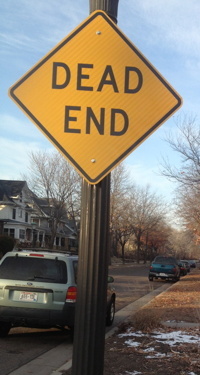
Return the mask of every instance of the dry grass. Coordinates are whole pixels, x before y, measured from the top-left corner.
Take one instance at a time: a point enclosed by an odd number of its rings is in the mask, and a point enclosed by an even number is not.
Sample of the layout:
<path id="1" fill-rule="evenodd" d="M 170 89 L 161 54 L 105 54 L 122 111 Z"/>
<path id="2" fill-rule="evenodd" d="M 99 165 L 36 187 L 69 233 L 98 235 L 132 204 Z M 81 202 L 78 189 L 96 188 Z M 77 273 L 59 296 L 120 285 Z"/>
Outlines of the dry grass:
<path id="1" fill-rule="evenodd" d="M 128 322 L 121 324 L 119 330 L 121 333 L 126 331 L 130 327 L 134 328 L 137 331 L 141 331 L 145 333 L 151 333 L 155 329 L 162 327 L 165 322 L 181 322 L 200 323 L 200 269 L 195 269 L 187 276 L 181 278 L 180 282 L 174 284 L 166 291 L 160 294 L 137 312 L 132 315 Z"/>
<path id="2" fill-rule="evenodd" d="M 132 316 L 131 321 L 134 326 L 141 326 L 141 331 L 143 326 L 145 331 L 145 326 L 150 329 L 157 327 L 153 326 L 168 321 L 181 322 L 200 323 L 200 272 L 198 269 L 194 269 L 189 275 L 182 278 L 179 282 L 174 284 L 166 291 L 162 293 L 155 298 L 151 301 L 134 315 Z"/>
<path id="3" fill-rule="evenodd" d="M 141 331 L 147 333 L 152 332 L 153 330 L 162 326 L 162 313 L 158 311 L 154 311 L 150 310 L 151 311 L 144 309 L 140 309 L 134 316 L 132 321 L 132 325 L 135 330 L 137 331 Z"/>

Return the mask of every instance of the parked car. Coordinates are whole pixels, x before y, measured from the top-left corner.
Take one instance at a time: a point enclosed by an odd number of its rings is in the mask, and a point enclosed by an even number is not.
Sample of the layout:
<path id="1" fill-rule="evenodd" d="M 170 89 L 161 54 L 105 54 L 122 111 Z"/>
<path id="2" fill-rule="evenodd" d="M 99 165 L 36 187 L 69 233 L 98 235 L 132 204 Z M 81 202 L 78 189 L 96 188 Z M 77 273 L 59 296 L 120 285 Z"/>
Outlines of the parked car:
<path id="1" fill-rule="evenodd" d="M 196 261 L 194 260 L 189 260 L 190 268 L 196 268 Z"/>
<path id="2" fill-rule="evenodd" d="M 77 290 L 77 280 L 78 256 L 58 252 L 23 250 L 9 252 L 5 254 L 0 263 L 0 336 L 3 337 L 7 335 L 12 327 L 17 327 L 24 326 L 34 328 L 49 328 L 54 327 L 61 328 L 68 326 L 73 331 Z M 106 324 L 111 325 L 114 319 L 115 311 L 115 293 L 110 285 L 114 280 L 110 275 L 108 279 Z"/>
<path id="3" fill-rule="evenodd" d="M 149 281 L 153 281 L 154 277 L 156 279 L 160 278 L 161 279 L 168 280 L 170 279 L 174 281 L 178 281 L 180 278 L 180 269 L 177 262 L 176 258 L 172 257 L 162 256 L 156 256 L 152 263 L 151 263 L 149 271 Z"/>
<path id="4" fill-rule="evenodd" d="M 182 261 L 185 265 L 187 272 L 188 274 L 190 271 L 190 265 L 189 261 L 185 260 L 181 260 L 181 263 Z"/>
<path id="5" fill-rule="evenodd" d="M 182 261 L 180 261 L 179 260 L 178 265 L 180 269 L 180 276 L 185 276 L 187 273 L 187 268 L 186 264 Z"/>

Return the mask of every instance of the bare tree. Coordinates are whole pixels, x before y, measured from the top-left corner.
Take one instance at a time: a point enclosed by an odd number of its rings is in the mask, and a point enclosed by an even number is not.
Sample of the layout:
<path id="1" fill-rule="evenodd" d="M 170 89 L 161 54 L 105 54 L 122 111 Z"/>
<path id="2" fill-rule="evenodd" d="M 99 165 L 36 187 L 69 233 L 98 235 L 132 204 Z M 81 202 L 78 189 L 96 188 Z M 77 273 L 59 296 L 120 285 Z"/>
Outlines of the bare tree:
<path id="1" fill-rule="evenodd" d="M 131 184 L 127 171 L 124 164 L 120 164 L 112 173 L 111 186 L 111 223 L 110 223 L 112 243 L 112 255 L 118 255 L 117 249 L 119 244 L 121 249 L 122 258 L 124 261 L 126 243 L 134 236 L 134 240 L 137 248 L 137 262 L 143 254 L 143 260 L 146 261 L 148 247 L 147 243 L 151 233 L 162 220 L 163 222 L 166 212 L 166 206 L 162 199 L 154 193 L 152 193 L 148 185 L 144 188 Z"/>
<path id="2" fill-rule="evenodd" d="M 151 232 L 158 226 L 160 222 L 164 220 L 166 213 L 166 205 L 163 201 L 162 198 L 151 192 L 150 187 L 151 186 L 147 186 L 143 188 L 133 188 L 130 195 L 131 213 L 132 229 L 134 236 L 137 249 L 137 262 L 139 262 L 141 253 L 142 245 L 144 245 L 144 238 L 147 236 L 150 236 Z M 144 260 L 146 260 L 146 254 Z"/>
<path id="3" fill-rule="evenodd" d="M 169 237 L 169 242 L 173 253 L 177 258 L 182 259 L 198 259 L 199 257 L 199 243 L 195 233 L 190 230 L 182 230 L 184 229 L 178 230 L 173 228 Z"/>
<path id="4" fill-rule="evenodd" d="M 126 170 L 125 166 L 122 162 L 120 165 L 115 168 L 111 174 L 111 185 L 110 208 L 110 222 L 111 244 L 111 255 L 119 256 L 117 249 L 119 243 L 122 250 L 122 257 L 124 260 L 124 247 L 130 236 L 129 219 L 128 209 L 129 207 L 128 195 L 130 188 L 130 183 L 127 170 Z"/>
<path id="5" fill-rule="evenodd" d="M 200 191 L 193 186 L 185 186 L 178 189 L 177 190 L 176 199 L 177 213 L 182 219 L 182 221 L 185 227 L 193 232 L 195 231 L 200 237 Z"/>
<path id="6" fill-rule="evenodd" d="M 77 173 L 65 159 L 59 153 L 55 152 L 50 154 L 46 152 L 30 152 L 29 159 L 30 157 L 30 175 L 28 179 L 31 190 L 39 197 L 45 198 L 48 203 L 48 209 L 51 232 L 51 242 L 50 246 L 52 247 L 57 230 L 60 223 L 64 218 L 72 219 L 75 223 L 80 214 L 80 178 Z"/>
<path id="7" fill-rule="evenodd" d="M 148 236 L 147 238 L 148 240 L 146 244 L 146 253 L 147 251 L 146 257 L 151 260 L 158 254 L 167 254 L 167 255 L 171 254 L 172 250 L 171 248 L 170 237 L 173 230 L 171 226 L 164 220 L 161 220 L 157 225 L 148 232 Z"/>
<path id="8" fill-rule="evenodd" d="M 195 186 L 199 189 L 200 177 L 200 127 L 196 124 L 196 119 L 191 117 L 186 116 L 182 119 L 180 117 L 177 123 L 177 127 L 178 131 L 176 137 L 171 134 L 169 134 L 166 140 L 174 152 L 178 153 L 180 160 L 180 167 L 172 166 L 168 160 L 163 159 L 162 168 L 161 174 L 172 180 L 177 181 L 180 185 Z"/>
<path id="9" fill-rule="evenodd" d="M 182 218 L 184 226 L 193 231 L 195 227 L 200 236 L 200 207 L 199 203 L 200 193 L 200 128 L 195 118 L 193 117 L 186 116 L 183 118 L 179 118 L 177 125 L 178 132 L 176 137 L 174 137 L 170 134 L 166 139 L 173 151 L 175 151 L 180 157 L 180 166 L 172 166 L 167 159 L 163 160 L 162 168 L 163 168 L 161 173 L 168 178 L 177 183 L 176 194 L 176 198 L 177 214 Z"/>
<path id="10" fill-rule="evenodd" d="M 122 259 L 124 263 L 125 257 L 125 246 L 128 241 L 130 238 L 132 233 L 132 229 L 130 211 L 130 203 L 128 197 L 124 197 L 123 201 L 121 201 L 121 205 L 118 208 L 115 213 L 115 219 L 113 229 L 114 229 L 113 234 L 116 241 L 121 247 L 121 249 Z"/>

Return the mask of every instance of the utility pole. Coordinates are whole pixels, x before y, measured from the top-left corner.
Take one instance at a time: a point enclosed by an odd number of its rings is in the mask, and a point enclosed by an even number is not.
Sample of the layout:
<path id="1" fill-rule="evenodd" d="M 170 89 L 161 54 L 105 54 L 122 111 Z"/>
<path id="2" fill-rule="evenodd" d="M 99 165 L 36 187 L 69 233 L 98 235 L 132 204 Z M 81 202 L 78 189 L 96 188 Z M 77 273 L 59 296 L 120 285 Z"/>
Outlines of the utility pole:
<path id="1" fill-rule="evenodd" d="M 91 185 L 83 179 L 82 182 L 81 224 L 79 252 L 79 258 L 78 283 L 77 281 L 78 292 L 76 308 L 74 339 L 72 365 L 72 375 L 103 375 L 104 363 L 105 331 L 106 308 L 107 288 L 108 267 L 109 253 L 109 218 L 110 196 L 110 174 L 96 185 Z M 117 14 L 118 0 L 90 0 L 90 13 L 96 10 L 104 10 L 112 19 L 116 24 L 117 18 Z"/>

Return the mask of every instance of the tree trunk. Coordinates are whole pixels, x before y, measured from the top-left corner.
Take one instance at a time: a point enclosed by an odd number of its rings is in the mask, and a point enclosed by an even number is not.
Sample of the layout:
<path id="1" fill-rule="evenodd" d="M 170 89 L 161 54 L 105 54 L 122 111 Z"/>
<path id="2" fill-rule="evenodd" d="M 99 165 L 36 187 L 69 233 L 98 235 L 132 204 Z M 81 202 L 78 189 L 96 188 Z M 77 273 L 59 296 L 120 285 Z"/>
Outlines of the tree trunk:
<path id="1" fill-rule="evenodd" d="M 124 253 L 125 243 L 122 243 L 121 248 L 122 246 L 122 261 L 124 265 L 125 262 L 125 254 Z"/>

